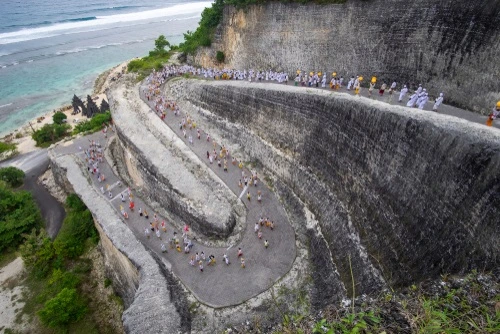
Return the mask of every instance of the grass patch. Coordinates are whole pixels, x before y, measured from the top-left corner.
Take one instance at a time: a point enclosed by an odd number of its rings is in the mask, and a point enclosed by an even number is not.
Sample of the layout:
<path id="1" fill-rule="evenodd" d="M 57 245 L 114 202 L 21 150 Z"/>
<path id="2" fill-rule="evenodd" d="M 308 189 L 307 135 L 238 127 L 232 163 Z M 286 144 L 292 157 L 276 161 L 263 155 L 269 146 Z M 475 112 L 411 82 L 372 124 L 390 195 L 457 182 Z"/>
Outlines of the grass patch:
<path id="1" fill-rule="evenodd" d="M 0 161 L 12 158 L 13 157 L 18 154 L 17 147 L 18 146 L 14 143 L 8 143 L 0 141 Z M 19 133 L 15 135 L 17 139 L 18 138 L 17 136 Z"/>
<path id="2" fill-rule="evenodd" d="M 108 124 L 112 119 L 111 114 L 108 110 L 107 112 L 101 114 L 97 114 L 93 116 L 90 120 L 87 120 L 76 125 L 72 133 L 74 135 L 81 133 L 88 134 L 96 132 L 103 128 L 104 124 Z"/>
<path id="3" fill-rule="evenodd" d="M 163 69 L 163 65 L 170 60 L 171 52 L 166 52 L 160 53 L 150 52 L 150 55 L 139 59 L 135 59 L 129 62 L 128 67 L 128 71 L 134 73 L 138 73 L 138 80 L 141 81 L 149 75 L 154 69 L 158 71 Z"/>

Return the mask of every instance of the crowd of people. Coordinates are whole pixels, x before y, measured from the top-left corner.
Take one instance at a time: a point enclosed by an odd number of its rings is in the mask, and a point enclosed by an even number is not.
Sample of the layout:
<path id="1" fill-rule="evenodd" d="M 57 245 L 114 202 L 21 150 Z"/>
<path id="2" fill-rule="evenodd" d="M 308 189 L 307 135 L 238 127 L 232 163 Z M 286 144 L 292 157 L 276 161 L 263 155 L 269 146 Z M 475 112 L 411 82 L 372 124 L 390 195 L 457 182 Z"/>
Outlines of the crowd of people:
<path id="1" fill-rule="evenodd" d="M 187 74 L 215 80 L 246 80 L 250 82 L 273 82 L 287 84 L 292 79 L 287 72 L 269 70 L 265 71 L 249 69 L 239 70 L 232 69 L 204 68 L 186 65 L 182 66 L 166 66 L 162 72 L 156 72 L 156 74 L 161 73 L 160 77 L 161 83 L 169 76 L 177 76 Z M 338 76 L 335 71 L 330 75 L 320 72 L 310 72 L 298 70 L 293 79 L 295 86 L 313 87 L 320 88 L 326 88 L 328 84 L 330 89 L 337 91 L 344 89 L 347 91 L 352 91 L 355 95 L 360 96 L 362 87 L 363 77 L 358 75 L 350 77 L 346 84 L 343 76 Z M 426 89 L 420 84 L 412 92 L 407 84 L 400 85 L 398 103 L 406 103 L 406 107 L 423 109 L 431 99 Z M 390 86 L 383 82 L 378 87 L 379 96 L 383 96 L 386 91 L 392 96 L 398 89 L 398 83 L 394 80 Z M 486 125 L 492 126 L 494 120 L 500 117 L 500 100 L 490 113 L 487 120 Z M 442 91 L 434 100 L 432 111 L 437 112 L 444 101 L 444 94 Z M 377 85 L 375 76 L 368 84 L 368 97 L 372 97 Z"/>
<path id="2" fill-rule="evenodd" d="M 178 126 L 182 136 L 191 146 L 198 142 L 209 147 L 206 153 L 206 158 L 209 164 L 217 164 L 224 172 L 228 172 L 230 167 L 241 169 L 241 177 L 237 185 L 242 189 L 242 195 L 246 191 L 247 200 L 252 201 L 252 189 L 255 188 L 257 202 L 262 203 L 262 194 L 258 186 L 258 176 L 255 170 L 250 171 L 251 175 L 246 175 L 243 164 L 230 154 L 229 148 L 213 139 L 208 132 L 203 131 L 189 114 L 181 112 L 180 108 L 174 99 L 164 96 L 161 92 L 161 87 L 168 78 L 174 76 L 181 76 L 186 74 L 219 80 L 271 81 L 287 84 L 290 78 L 286 72 L 201 68 L 185 65 L 183 66 L 167 66 L 161 71 L 154 71 L 145 81 L 146 85 L 142 89 L 142 93 L 161 120 L 165 120 L 167 113 L 172 113 L 179 118 Z M 166 221 L 161 219 L 154 213 L 151 222 L 146 209 L 139 208 L 137 214 L 145 219 L 147 225 L 144 229 L 144 235 L 149 239 L 152 233 L 159 239 L 161 251 L 166 253 L 168 248 L 188 255 L 188 265 L 199 268 L 200 272 L 204 272 L 204 265 L 211 266 L 216 265 L 216 257 L 212 254 L 208 256 L 201 250 L 192 255 L 191 250 L 195 246 L 190 237 L 189 226 L 185 226 L 180 239 L 173 228 L 171 237 L 167 238 L 169 247 L 163 240 L 163 236 L 168 236 Z M 344 88 L 344 78 L 333 73 L 329 82 L 325 73 L 303 73 L 298 70 L 294 80 L 295 86 L 318 87 L 326 88 L 327 81 L 330 89 L 337 90 Z M 102 161 L 103 154 L 100 142 L 90 141 L 89 148 L 84 150 L 87 166 L 89 173 L 96 177 L 99 183 L 104 183 L 106 178 L 99 169 L 99 165 Z M 255 224 L 254 230 L 256 237 L 256 242 L 261 242 L 267 250 L 269 242 L 263 235 L 275 229 L 275 222 L 267 218 L 261 218 Z M 429 93 L 420 85 L 409 97 L 406 106 L 422 109 L 429 100 Z M 349 79 L 345 87 L 347 91 L 354 90 L 354 95 L 360 95 L 362 76 L 356 76 Z M 134 212 L 135 204 L 131 190 L 128 187 L 128 210 L 120 204 L 120 212 L 125 219 L 129 219 L 129 212 Z M 394 82 L 389 86 L 384 83 L 378 88 L 378 96 L 383 96 L 387 90 L 390 95 L 395 94 L 398 84 Z M 493 120 L 500 116 L 500 101 L 489 116 L 487 124 L 491 126 Z M 403 85 L 399 93 L 399 102 L 403 103 L 409 92 L 407 85 Z M 236 256 L 242 268 L 246 267 L 242 249 L 238 248 Z M 442 92 L 433 104 L 433 110 L 437 111 L 445 98 Z M 100 187 L 102 194 L 108 193 L 109 198 L 114 199 L 110 184 Z M 368 96 L 371 97 L 376 85 L 376 80 L 371 79 L 368 90 Z M 231 264 L 228 252 L 223 252 L 221 261 L 227 265 Z M 122 191 L 120 195 L 123 204 L 127 200 Z M 107 125 L 103 131 L 107 131 Z"/>
<path id="3" fill-rule="evenodd" d="M 252 201 L 252 193 L 256 193 L 257 202 L 262 203 L 262 192 L 258 186 L 259 181 L 257 171 L 252 169 L 247 177 L 243 163 L 230 154 L 229 148 L 223 143 L 219 143 L 207 132 L 199 128 L 194 119 L 187 113 L 181 112 L 180 108 L 174 99 L 166 97 L 161 91 L 161 86 L 169 77 L 187 74 L 205 76 L 214 75 L 226 78 L 231 78 L 235 75 L 243 78 L 246 74 L 242 72 L 234 71 L 205 70 L 188 66 L 167 66 L 161 71 L 156 71 L 146 78 L 146 85 L 141 92 L 152 108 L 162 121 L 166 121 L 167 113 L 172 113 L 180 120 L 175 124 L 170 124 L 172 128 L 178 126 L 181 137 L 185 139 L 189 145 L 207 145 L 206 157 L 209 164 L 215 164 L 226 173 L 233 167 L 241 171 L 241 177 L 238 186 L 246 192 L 247 201 Z M 161 242 L 160 247 L 164 253 L 168 252 L 168 248 L 179 253 L 188 254 L 188 265 L 199 268 L 200 272 L 204 271 L 205 266 L 212 266 L 216 264 L 216 257 L 212 254 L 207 256 L 204 251 L 196 251 L 194 255 L 190 252 L 195 245 L 189 236 L 189 226 L 185 225 L 181 238 L 174 230 L 168 241 L 168 247 L 162 238 L 167 234 L 166 221 L 160 220 L 156 213 L 150 222 L 148 212 L 139 207 L 138 214 L 146 219 L 147 225 L 144 229 L 144 236 L 149 239 L 153 234 Z M 268 227 L 268 232 L 275 230 L 275 223 L 267 218 L 263 221 L 262 217 L 257 223 L 260 227 L 256 234 L 256 242 L 261 242 L 266 250 L 271 246 L 268 239 L 263 238 L 264 229 Z M 236 255 L 242 268 L 246 267 L 242 249 L 238 248 Z M 222 256 L 222 262 L 229 266 L 230 262 L 229 248 Z M 128 188 L 129 196 L 129 209 L 134 210 L 133 197 Z M 280 73 L 267 74 L 274 79 L 279 80 Z M 123 216 L 128 219 L 128 212 L 120 205 Z M 121 198 L 123 203 L 126 197 L 122 194 Z"/>

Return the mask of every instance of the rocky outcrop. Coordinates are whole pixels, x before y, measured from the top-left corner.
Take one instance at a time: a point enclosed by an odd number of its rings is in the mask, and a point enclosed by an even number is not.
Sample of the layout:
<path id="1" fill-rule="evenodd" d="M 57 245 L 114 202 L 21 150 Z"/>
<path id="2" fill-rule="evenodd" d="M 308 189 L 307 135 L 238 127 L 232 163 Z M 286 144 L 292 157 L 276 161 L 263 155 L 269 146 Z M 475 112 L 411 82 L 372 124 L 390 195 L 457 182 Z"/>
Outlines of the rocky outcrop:
<path id="1" fill-rule="evenodd" d="M 193 228 L 197 232 L 208 236 L 227 237 L 232 233 L 238 219 L 245 215 L 244 208 L 237 198 L 198 158 L 140 99 L 137 86 L 130 89 L 126 88 L 124 82 L 119 82 L 109 91 L 108 95 L 118 139 L 112 146 L 112 152 L 117 171 L 125 180 L 139 189 L 148 202 L 157 204 L 158 210 L 163 210 L 178 217 Z"/>
<path id="2" fill-rule="evenodd" d="M 327 247 L 318 239 L 312 247 L 323 256 L 329 252 L 338 271 L 346 289 L 350 291 L 351 279 L 355 279 L 357 293 L 374 292 L 385 285 L 400 286 L 444 273 L 461 273 L 473 269 L 492 269 L 500 264 L 500 245 L 497 241 L 500 234 L 498 219 L 500 212 L 500 137 L 496 130 L 455 118 L 422 111 L 409 111 L 404 108 L 350 96 L 283 86 L 254 84 L 243 82 L 205 82 L 192 80 L 173 83 L 180 96 L 203 110 L 207 119 L 241 147 L 250 158 L 258 160 L 288 185 L 316 216 Z M 317 265 L 329 263 L 319 259 Z"/>
<path id="3" fill-rule="evenodd" d="M 349 0 L 342 4 L 320 5 L 313 4 L 303 5 L 270 1 L 266 4 L 250 6 L 242 11 L 226 5 L 222 21 L 217 31 L 211 48 L 200 50 L 193 62 L 207 66 L 215 65 L 216 52 L 220 50 L 225 54 L 226 66 L 241 69 L 284 70 L 294 74 L 297 70 L 335 72 L 346 77 L 363 74 L 366 78 L 377 75 L 379 83 L 396 81 L 400 83 L 422 84 L 435 96 L 444 91 L 446 102 L 483 113 L 489 112 L 494 102 L 500 99 L 500 64 L 497 60 L 500 49 L 500 1 L 432 0 L 405 1 L 401 0 Z"/>
<path id="4" fill-rule="evenodd" d="M 106 272 L 112 279 L 114 288 L 124 301 L 125 310 L 122 319 L 126 333 L 157 333 L 166 332 L 171 333 L 190 332 L 190 316 L 188 311 L 186 298 L 176 279 L 166 267 L 162 260 L 152 254 L 137 240 L 132 232 L 126 228 L 120 218 L 107 201 L 103 201 L 84 175 L 78 163 L 78 159 L 70 155 L 57 156 L 54 152 L 49 151 L 52 169 L 57 183 L 67 191 L 76 192 L 92 213 L 100 236 L 101 248 L 105 262 Z M 161 316 L 161 322 L 156 318 Z"/>

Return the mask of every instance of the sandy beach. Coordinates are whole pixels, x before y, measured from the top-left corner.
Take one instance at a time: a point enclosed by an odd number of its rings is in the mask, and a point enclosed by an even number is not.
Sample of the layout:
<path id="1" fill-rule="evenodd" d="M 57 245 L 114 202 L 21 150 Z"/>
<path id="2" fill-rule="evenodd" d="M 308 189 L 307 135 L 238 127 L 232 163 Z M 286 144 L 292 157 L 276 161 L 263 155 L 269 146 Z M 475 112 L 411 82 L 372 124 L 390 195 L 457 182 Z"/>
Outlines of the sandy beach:
<path id="1" fill-rule="evenodd" d="M 31 134 L 45 125 L 46 124 L 53 124 L 52 118 L 54 110 L 48 112 L 43 115 L 33 119 L 16 130 L 0 139 L 1 141 L 13 143 L 17 144 L 17 148 L 18 154 L 23 154 L 31 152 L 37 149 L 35 141 L 32 139 Z M 127 67 L 129 60 L 127 60 L 111 69 L 102 84 L 98 82 L 101 76 L 96 79 L 94 92 L 91 96 L 96 104 L 99 106 L 103 98 L 106 98 L 105 92 L 112 80 L 112 78 L 117 76 Z M 72 115 L 73 109 L 70 103 L 55 110 L 65 113 L 67 117 L 67 124 L 71 125 L 72 128 L 81 121 L 85 121 L 87 118 L 81 114 Z M 68 96 L 68 101 L 70 102 L 73 96 Z M 87 97 L 80 97 L 85 102 Z"/>

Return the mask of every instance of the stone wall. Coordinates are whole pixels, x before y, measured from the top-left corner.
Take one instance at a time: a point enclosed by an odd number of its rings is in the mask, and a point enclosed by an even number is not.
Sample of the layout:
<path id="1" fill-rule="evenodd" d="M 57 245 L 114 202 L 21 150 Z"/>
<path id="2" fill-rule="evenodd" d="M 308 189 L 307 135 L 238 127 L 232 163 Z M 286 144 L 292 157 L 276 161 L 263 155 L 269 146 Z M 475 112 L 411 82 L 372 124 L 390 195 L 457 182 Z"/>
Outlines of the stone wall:
<path id="1" fill-rule="evenodd" d="M 244 68 L 284 70 L 294 74 L 297 69 L 330 73 L 334 71 L 345 78 L 360 74 L 366 78 L 377 75 L 379 83 L 386 82 L 411 83 L 413 87 L 421 82 L 434 97 L 443 91 L 445 95 L 445 102 L 483 113 L 489 112 L 496 101 L 500 99 L 500 63 L 497 59 L 500 52 L 500 0 L 471 1 L 467 0 L 419 0 L 415 1 L 395 0 L 347 0 L 345 4 L 329 5 L 314 5 L 285 4 L 271 1 L 267 4 L 251 6 L 243 11 L 230 6 L 225 7 L 223 20 L 216 34 L 211 48 L 201 50 L 193 61 L 206 66 L 214 65 L 216 51 L 221 50 L 225 53 L 226 66 L 234 68 Z"/>
<path id="2" fill-rule="evenodd" d="M 100 248 L 104 256 L 106 271 L 112 279 L 114 289 L 124 301 L 125 310 L 122 319 L 126 333 L 181 333 L 190 332 L 191 322 L 186 297 L 175 278 L 162 260 L 152 254 L 138 241 L 130 230 L 124 226 L 120 218 L 112 207 L 106 201 L 102 201 L 99 195 L 82 172 L 82 167 L 78 165 L 78 160 L 71 155 L 59 156 L 49 151 L 52 169 L 57 183 L 65 190 L 77 193 L 92 213 L 100 238 Z"/>
<path id="3" fill-rule="evenodd" d="M 500 215 L 500 137 L 496 130 L 451 117 L 423 111 L 409 111 L 404 108 L 341 94 L 305 90 L 298 88 L 242 82 L 203 82 L 191 80 L 178 83 L 181 96 L 205 111 L 207 119 L 243 148 L 248 156 L 257 160 L 287 183 L 316 216 L 334 262 L 347 289 L 351 285 L 350 258 L 358 293 L 377 291 L 387 282 L 392 286 L 404 285 L 444 273 L 459 273 L 474 269 L 491 269 L 500 264 L 500 227 L 497 220 Z"/>
<path id="4" fill-rule="evenodd" d="M 245 210 L 237 198 L 191 151 L 140 99 L 138 93 L 140 87 L 126 88 L 124 84 L 118 83 L 108 93 L 108 100 L 111 107 L 118 140 L 111 146 L 113 159 L 118 173 L 133 186 L 138 188 L 148 202 L 171 215 L 178 217 L 193 228 L 195 232 L 210 236 L 226 237 L 231 235 L 239 218 L 245 216 Z"/>

